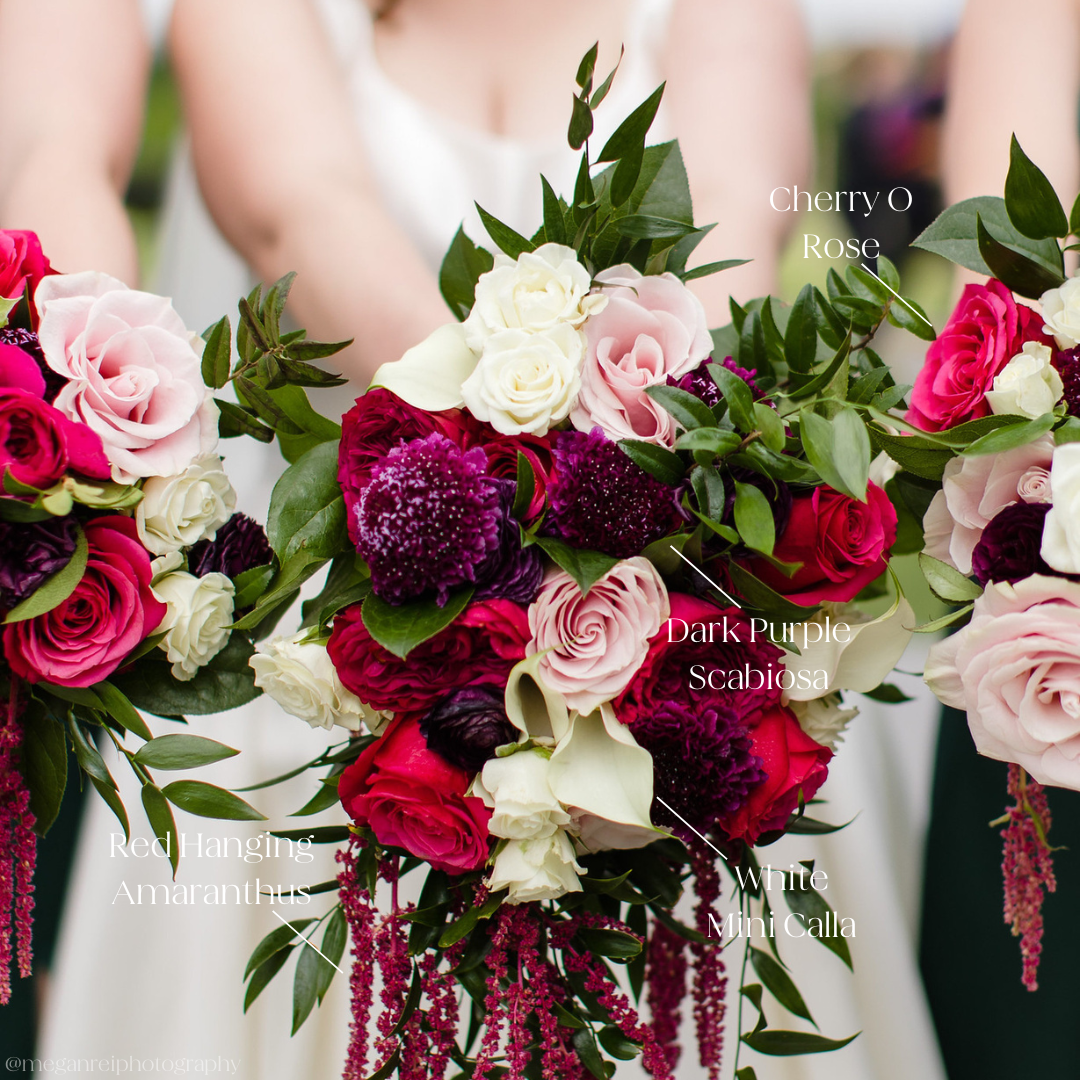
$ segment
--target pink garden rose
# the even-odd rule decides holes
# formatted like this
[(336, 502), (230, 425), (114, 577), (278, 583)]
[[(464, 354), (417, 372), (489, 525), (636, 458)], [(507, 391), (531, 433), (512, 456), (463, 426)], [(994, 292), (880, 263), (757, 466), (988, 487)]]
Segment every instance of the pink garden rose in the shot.
[(1040, 783), (1080, 790), (1080, 584), (1062, 578), (1035, 575), (1012, 584), (991, 582), (976, 603), (970, 624), (931, 648), (925, 667), (925, 682), (945, 704), (967, 711), (969, 726), (978, 751), (989, 758), (1018, 763)]
[(94, 518), (83, 525), (89, 551), (83, 578), (66, 600), (45, 614), (4, 627), (4, 654), (14, 673), (30, 682), (44, 681), (71, 687), (88, 687), (107, 678), (139, 643), (156, 629), (166, 614), (166, 605), (157, 599), (150, 587), (152, 575), (149, 555), (139, 542), (134, 521), (118, 514)]
[(597, 424), (612, 441), (629, 438), (670, 446), (675, 440), (675, 423), (671, 415), (645, 393), (647, 386), (666, 385), (669, 375), (677, 380), (703, 362), (711, 354), (712, 344), (703, 307), (699, 299), (672, 273), (644, 276), (627, 264), (605, 270), (596, 277), (609, 299), (607, 305), (585, 323), (587, 349), (581, 377), (581, 389), (570, 419), (576, 428), (587, 433)]
[(19, 230), (0, 230), (0, 296), (9, 299), (20, 298), (28, 285), (32, 294), (43, 277), (53, 273), (48, 260), (44, 255), (37, 235), (33, 231)]
[(187, 330), (168, 299), (132, 289), (103, 273), (47, 276), (38, 287), (35, 300), (40, 316), (39, 338), (48, 366), (69, 381), (60, 391), (53, 404), (68, 417), (86, 424), (100, 436), (115, 480), (127, 483), (141, 477), (178, 475), (197, 457), (211, 453), (216, 446), (218, 410), (201, 376), (201, 342)]
[(1037, 503), (1050, 502), (1049, 471), (1054, 450), (1053, 436), (1047, 435), (1024, 446), (1000, 453), (954, 458), (945, 465), (942, 490), (936, 493), (924, 517), (925, 551), (931, 556), (953, 566), (965, 575), (972, 573), (972, 554), (989, 522), (1003, 509), (1018, 502)]
[(538, 664), (543, 684), (563, 695), (569, 707), (585, 715), (624, 691), (647, 656), (649, 643), (669, 617), (670, 607), (666, 588), (654, 566), (641, 556), (619, 562), (594, 584), (585, 596), (569, 573), (559, 570), (550, 573), (529, 611), (530, 640), (527, 654), (544, 653)]
[(984, 394), (993, 388), (994, 379), (1015, 355), (1021, 352), (1025, 341), (1037, 341), (1051, 346), (1053, 341), (1042, 332), (1042, 317), (1031, 308), (1015, 302), (1009, 290), (999, 281), (992, 279), (985, 285), (968, 284), (944, 328), (928, 349), (925, 362), (916, 379), (907, 418), (910, 423), (926, 431), (944, 430), (992, 413)]

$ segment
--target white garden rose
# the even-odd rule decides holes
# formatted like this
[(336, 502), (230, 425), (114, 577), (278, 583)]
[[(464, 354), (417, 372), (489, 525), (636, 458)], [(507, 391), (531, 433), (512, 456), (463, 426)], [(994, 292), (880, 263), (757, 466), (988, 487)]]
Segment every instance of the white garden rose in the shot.
[(551, 328), (534, 333), (518, 329), (506, 329), (493, 334), (487, 339), (481, 359), (461, 388), (462, 397), (470, 412), (478, 419), (489, 423), (503, 435), (529, 433), (542, 436), (554, 425), (568, 416), (576, 400), (581, 384), (581, 368), (584, 351), (584, 337), (570, 323), (561, 323)]
[(531, 252), (524, 252), (515, 260), (504, 254), (497, 255), (492, 270), (480, 276), (476, 286), (474, 306), (464, 324), (466, 341), (477, 354), (483, 353), (489, 336), (505, 329), (518, 329), (531, 333), (547, 330), (564, 323), (579, 328), (592, 313), (600, 310), (608, 301), (602, 293), (590, 294), (591, 280), (588, 270), (579, 262), (575, 250), (565, 245), (547, 242)]
[(307, 631), (302, 631), (291, 637), (280, 637), (260, 644), (248, 663), (255, 672), (255, 685), (259, 687), (288, 713), (305, 721), (311, 726), (330, 730), (335, 724), (351, 731), (359, 731), (363, 721), (375, 734), (385, 723), (385, 718), (361, 702), (359, 698), (342, 685), (324, 644), (300, 641)]
[(789, 704), (805, 734), (821, 745), (835, 752), (849, 723), (859, 714), (858, 708), (844, 708), (840, 694), (836, 693), (819, 698), (806, 701), (793, 701)]
[(159, 600), (167, 604), (167, 612), (156, 632), (166, 632), (159, 645), (171, 663), (173, 676), (180, 681), (190, 681), (199, 669), (216, 656), (228, 641), (233, 614), (234, 585), (227, 576), (217, 572), (198, 577), (183, 571), (168, 573), (152, 587)]
[(1034, 419), (1051, 411), (1062, 396), (1064, 388), (1061, 378), (1051, 361), (1052, 350), (1039, 342), (1029, 341), (1024, 344), (1022, 351), (1011, 359), (994, 380), (992, 389), (986, 392), (985, 398), (994, 414), (1022, 415)]
[(171, 477), (150, 477), (143, 486), (143, 498), (134, 510), (139, 539), (152, 554), (163, 555), (194, 544), (203, 539), (213, 539), (218, 528), (227, 522), (234, 512), (237, 495), (223, 469), (221, 458), (216, 455), (207, 455), (191, 463), (183, 472)]
[(484, 800), (485, 805), (494, 810), (487, 828), (492, 835), (519, 840), (529, 840), (549, 836), (572, 820), (553, 793), (548, 780), (550, 753), (540, 750), (529, 750), (491, 759), (486, 762), (481, 774), (474, 783), (473, 793)]
[(1052, 506), (1044, 521), (1041, 549), (1041, 556), (1050, 567), (1066, 574), (1080, 574), (1080, 443), (1068, 443), (1055, 448), (1051, 464), (1050, 479)]
[(550, 835), (533, 839), (508, 841), (496, 857), (487, 885), (491, 894), (508, 888), (507, 902), (516, 904), (557, 898), (569, 892), (582, 891), (579, 876), (586, 871), (575, 860), (574, 847), (565, 831), (560, 829)]
[(1074, 277), (1067, 280), (1062, 286), (1048, 290), (1041, 295), (1040, 302), (1044, 323), (1043, 331), (1054, 336), (1059, 348), (1068, 349), (1080, 344), (1080, 278)]

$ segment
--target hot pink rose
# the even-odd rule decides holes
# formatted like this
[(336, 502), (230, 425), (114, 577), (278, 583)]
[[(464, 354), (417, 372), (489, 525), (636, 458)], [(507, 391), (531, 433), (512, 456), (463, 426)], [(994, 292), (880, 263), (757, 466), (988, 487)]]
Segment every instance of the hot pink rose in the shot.
[(577, 429), (587, 432), (598, 424), (611, 440), (631, 438), (671, 446), (675, 438), (675, 422), (670, 415), (644, 392), (647, 387), (667, 384), (668, 375), (678, 379), (704, 361), (711, 353), (712, 343), (701, 301), (672, 273), (644, 276), (627, 264), (603, 271), (596, 279), (604, 284), (609, 303), (585, 323), (587, 350), (582, 372), (582, 386), (570, 419)]
[(1062, 578), (1036, 575), (1011, 584), (991, 582), (976, 602), (970, 624), (931, 648), (925, 667), (925, 682), (944, 703), (967, 712), (969, 726), (978, 751), (987, 757), (1018, 763), (1041, 783), (1080, 790), (1080, 584)]
[(954, 458), (945, 465), (942, 490), (936, 493), (924, 517), (924, 540), (926, 553), (953, 566), (966, 575), (972, 573), (972, 554), (989, 522), (1003, 509), (1018, 502), (1050, 502), (1049, 472), (1054, 450), (1053, 436), (1047, 435), (1024, 446), (1000, 453)]
[(485, 683), (504, 685), (512, 666), (524, 657), (529, 634), (526, 609), (508, 600), (489, 600), (471, 604), (450, 626), (412, 650), (404, 660), (384, 649), (372, 638), (363, 623), (359, 603), (337, 613), (327, 648), (342, 683), (365, 703), (378, 710), (427, 712), (440, 697), (457, 688)]
[(24, 390), (40, 398), (44, 398), (46, 391), (46, 382), (36, 361), (28, 352), (17, 345), (6, 343), (0, 343), (0, 388), (15, 388)]
[(584, 597), (574, 579), (563, 570), (551, 572), (529, 610), (529, 625), (533, 636), (528, 646), (529, 655), (542, 652), (539, 667), (543, 684), (563, 695), (569, 707), (586, 715), (624, 690), (646, 658), (650, 639), (657, 635), (671, 613), (666, 587), (653, 565), (642, 556), (620, 561), (591, 587)]
[(103, 452), (100, 439), (86, 426), (73, 422), (38, 396), (26, 390), (0, 387), (0, 474), (9, 469), (13, 478), (23, 484), (42, 489), (53, 486), (69, 469), (93, 478), (104, 479), (110, 475), (109, 464)]
[(168, 299), (134, 290), (102, 273), (47, 276), (38, 287), (34, 301), (40, 314), (39, 338), (48, 366), (69, 381), (53, 402), (65, 415), (89, 426), (100, 436), (115, 480), (128, 482), (141, 477), (178, 475), (196, 458), (212, 452), (217, 444), (217, 408), (201, 377), (201, 342), (188, 332)]
[(925, 362), (916, 379), (907, 416), (909, 422), (926, 431), (943, 430), (992, 413), (984, 394), (993, 387), (994, 378), (1022, 348), (1025, 341), (1034, 340), (1053, 347), (1053, 341), (1042, 332), (1042, 316), (1030, 308), (1016, 303), (1008, 289), (999, 281), (992, 279), (985, 285), (968, 284), (947, 324), (928, 349)]
[(370, 827), (381, 844), (400, 848), (453, 875), (482, 867), (488, 858), (488, 821), (491, 815), (481, 799), (464, 797), (472, 777), (429, 750), (415, 718), (398, 719), (344, 771), (338, 784), (342, 805), (357, 824)]
[(42, 277), (54, 272), (43, 253), (39, 239), (34, 232), (22, 230), (0, 230), (0, 296), (10, 299), (21, 297), (28, 286), (32, 295)]
[(117, 515), (94, 518), (83, 525), (89, 550), (86, 568), (79, 584), (67, 599), (45, 614), (4, 627), (4, 653), (14, 673), (31, 682), (42, 680), (63, 686), (88, 687), (107, 678), (142, 640), (155, 630), (166, 614), (166, 605), (160, 602), (149, 587), (152, 576), (149, 555), (139, 542), (134, 520)]

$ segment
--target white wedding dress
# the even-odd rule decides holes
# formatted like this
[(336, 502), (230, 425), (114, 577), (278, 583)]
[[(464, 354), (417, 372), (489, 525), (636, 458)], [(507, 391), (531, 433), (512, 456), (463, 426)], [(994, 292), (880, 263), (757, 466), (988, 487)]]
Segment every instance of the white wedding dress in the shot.
[[(241, 1014), (243, 966), (259, 938), (280, 925), (269, 905), (131, 905), (123, 891), (170, 882), (164, 859), (122, 857), (111, 839), (120, 828), (100, 798), (90, 798), (67, 904), (40, 1054), (52, 1058), (118, 1057), (238, 1060), (233, 1073), (248, 1080), (327, 1079), (340, 1075), (348, 1029), (347, 980), (341, 975), (296, 1037), (290, 1039), (291, 963), (245, 1017)], [(944, 1080), (914, 957), (922, 836), (926, 821), (934, 717), (924, 695), (916, 705), (887, 709), (869, 704), (849, 735), (824, 794), (832, 821), (862, 813), (850, 829), (817, 841), (796, 836), (762, 854), (778, 866), (813, 856), (828, 873), (833, 906), (856, 920), (855, 977), (821, 947), (789, 948), (795, 976), (824, 1033), (838, 1038), (862, 1029), (861, 1038), (839, 1053), (794, 1060), (744, 1054), (740, 1065), (755, 1063), (763, 1080)], [(320, 0), (319, 9), (348, 77), (357, 120), (386, 206), (434, 270), (463, 217), (472, 237), (484, 237), (472, 200), (527, 235), (540, 223), (540, 172), (563, 192), (571, 192), (578, 159), (564, 144), (525, 143), (465, 128), (419, 104), (381, 72), (374, 55), (370, 17), (360, 0)], [(229, 310), (250, 287), (249, 271), (219, 236), (200, 201), (187, 153), (179, 154), (167, 210), (159, 291), (170, 295), (190, 327), (200, 331)], [(190, 730), (242, 749), (241, 755), (193, 774), (214, 784), (237, 789), (282, 773), (319, 753), (329, 740), (262, 698), (230, 714), (191, 719)], [(263, 826), (198, 819), (177, 811), (177, 825), (192, 846), (201, 832), (204, 852), (183, 859), (177, 881), (190, 886), (262, 884), (286, 887), (329, 879), (336, 869), (325, 848), (306, 866), (285, 858), (261, 863), (209, 857), (210, 838), (255, 838)], [(661, 81), (655, 62), (673, 0), (627, 0), (626, 58), (597, 120), (599, 140)], [(276, 452), (250, 440), (228, 440), (221, 448), (242, 509), (264, 521), (272, 486), (284, 466)], [(285, 821), (314, 791), (310, 777), (249, 795), (276, 829), (340, 821), (340, 811)], [(128, 768), (106, 755), (131, 813), (133, 835), (150, 836)], [(736, 1040), (737, 956), (731, 951), (727, 1068), (729, 1076)], [(274, 906), (284, 918), (322, 914), (332, 901), (319, 895), (308, 906)], [(323, 412), (342, 412), (355, 389), (314, 401)], [(678, 1074), (690, 1080), (704, 1075), (688, 1048)], [(654, 134), (668, 138), (662, 110)], [(643, 1078), (635, 1062), (618, 1073)], [(773, 1027), (784, 1026), (775, 1007), (768, 1014)], [(155, 719), (157, 734), (174, 727)]]

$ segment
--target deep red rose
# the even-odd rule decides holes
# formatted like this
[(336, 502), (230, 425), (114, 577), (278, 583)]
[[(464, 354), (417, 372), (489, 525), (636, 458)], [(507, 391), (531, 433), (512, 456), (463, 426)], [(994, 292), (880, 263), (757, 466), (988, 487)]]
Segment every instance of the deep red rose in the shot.
[(83, 525), (88, 547), (88, 558), (83, 577), (71, 595), (51, 611), (37, 617), (8, 625), (4, 630), (4, 654), (14, 672), (30, 682), (45, 681), (71, 687), (88, 687), (107, 678), (139, 643), (156, 629), (166, 614), (166, 606), (152, 593), (150, 557), (139, 541), (134, 520), (118, 515), (94, 518)]
[(8, 299), (21, 297), (28, 285), (32, 295), (42, 277), (55, 272), (44, 255), (37, 235), (33, 231), (19, 230), (0, 230), (0, 295)]
[(99, 436), (87, 426), (70, 420), (40, 397), (27, 390), (6, 387), (0, 389), (0, 473), (9, 468), (13, 478), (21, 483), (37, 488), (47, 488), (55, 483), (70, 469), (93, 478), (108, 479), (110, 470)]
[(482, 867), (488, 858), (488, 823), (491, 813), (481, 799), (464, 797), (473, 777), (428, 749), (416, 718), (399, 718), (342, 773), (338, 788), (343, 808), (357, 824), (370, 827), (381, 844), (398, 847), (448, 873), (462, 873)]
[(755, 843), (761, 834), (782, 828), (799, 803), (800, 791), (804, 800), (812, 799), (826, 778), (832, 752), (814, 741), (802, 729), (790, 709), (778, 705), (765, 714), (752, 732), (752, 753), (762, 760), (767, 779), (751, 791), (745, 803), (736, 811), (718, 820), (717, 825), (733, 840), (744, 839), (750, 844)]
[(1053, 340), (1042, 333), (1043, 317), (1028, 306), (1016, 303), (1007, 287), (994, 278), (985, 285), (967, 284), (948, 322), (927, 351), (925, 363), (916, 378), (907, 419), (913, 425), (927, 431), (943, 430), (990, 414), (991, 410), (985, 399), (986, 391), (992, 389), (994, 378), (1021, 349), (1026, 341), (1035, 340), (1053, 347)]
[(488, 458), (488, 476), (516, 480), (517, 472), (517, 456), (520, 451), (529, 462), (534, 474), (534, 489), (533, 496), (525, 515), (525, 520), (530, 521), (538, 517), (544, 507), (547, 490), (554, 475), (554, 464), (551, 446), (547, 439), (532, 434), (522, 434), (514, 436), (496, 436), (483, 444), (483, 449)]
[[(782, 669), (782, 651), (761, 633), (751, 634), (750, 620), (737, 608), (721, 609), (697, 597), (675, 593), (670, 594), (671, 617), (652, 640), (646, 658), (625, 691), (613, 701), (617, 719), (631, 727), (650, 716), (661, 703), (677, 701), (699, 706), (706, 703), (732, 708), (742, 722), (751, 723), (781, 699), (777, 676)], [(708, 686), (709, 671), (744, 673), (748, 667), (751, 673), (750, 688), (730, 689), (719, 684), (738, 680), (714, 678), (712, 687)], [(694, 689), (703, 679), (694, 673), (701, 668), (707, 685)], [(693, 641), (694, 634), (714, 640)], [(756, 673), (761, 673), (762, 686), (758, 687)]]
[(896, 540), (897, 518), (895, 508), (883, 490), (870, 482), (865, 504), (824, 485), (793, 499), (789, 523), (774, 548), (774, 557), (783, 562), (804, 564), (791, 578), (763, 559), (754, 558), (745, 564), (747, 569), (795, 604), (813, 606), (825, 601), (849, 601), (886, 570), (889, 549)]
[(525, 657), (525, 647), (530, 638), (526, 608), (507, 600), (496, 599), (473, 603), (450, 626), (412, 650), (404, 660), (384, 649), (371, 637), (361, 619), (361, 605), (353, 605), (336, 614), (327, 650), (343, 684), (368, 705), (379, 710), (427, 712), (440, 697), (465, 685), (504, 684), (513, 665)]

